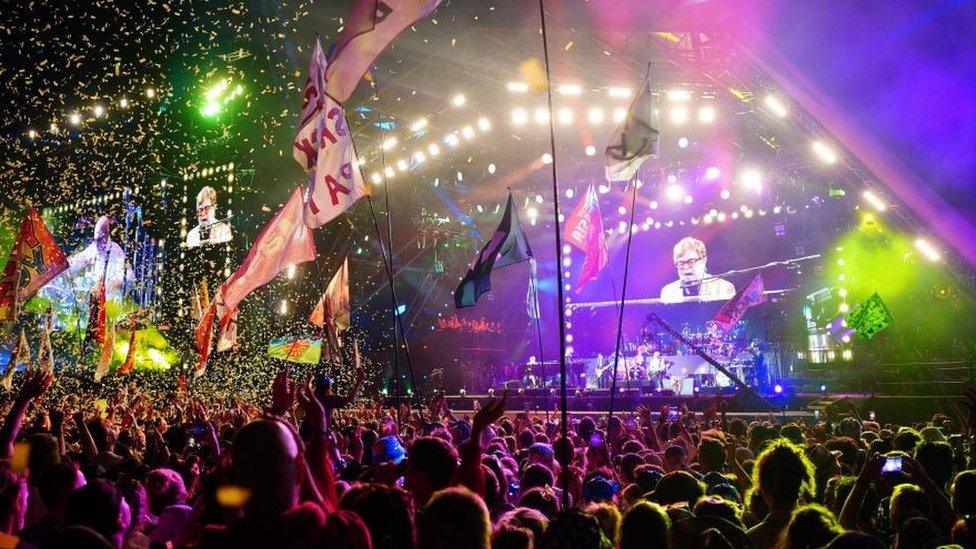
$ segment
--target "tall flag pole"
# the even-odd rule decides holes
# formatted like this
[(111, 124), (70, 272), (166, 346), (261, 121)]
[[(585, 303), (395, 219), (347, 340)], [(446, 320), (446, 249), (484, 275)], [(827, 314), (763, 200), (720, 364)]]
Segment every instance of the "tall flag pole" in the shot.
[[(557, 306), (559, 341), (561, 436), (568, 441), (568, 419), (566, 387), (567, 381), (565, 332), (565, 318), (563, 288), (563, 274), (561, 268), (556, 268), (557, 282)], [(554, 117), (549, 115), (550, 142), (552, 161), (551, 165), (552, 187), (552, 192), (554, 207), (554, 214), (556, 254), (557, 262), (560, 256), (562, 247), (562, 237), (559, 228), (559, 198), (556, 168), (556, 151), (554, 133)], [(548, 112), (552, 113), (552, 92), (544, 0), (539, 0), (544, 56), (545, 60)], [(569, 470), (570, 466), (569, 457), (564, 452), (560, 452), (561, 471), (563, 495), (562, 500), (563, 508), (569, 508)]]
[[(541, 366), (541, 373), (544, 389), (546, 386), (546, 366), (544, 354), (543, 341), (541, 323), (541, 308), (539, 300), (538, 273), (538, 266), (536, 258), (529, 258), (530, 269), (530, 273), (527, 291), (527, 296), (526, 303), (528, 316), (534, 321), (538, 347), (538, 359)], [(549, 391), (544, 392), (544, 402), (546, 418), (546, 422), (549, 423)]]

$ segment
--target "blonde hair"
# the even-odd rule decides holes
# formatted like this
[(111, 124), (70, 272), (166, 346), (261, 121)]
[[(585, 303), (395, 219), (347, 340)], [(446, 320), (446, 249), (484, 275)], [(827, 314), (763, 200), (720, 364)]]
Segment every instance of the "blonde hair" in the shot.
[(205, 200), (209, 199), (212, 206), (216, 206), (216, 192), (214, 188), (210, 186), (205, 186), (201, 188), (197, 195), (196, 200), (197, 205), (198, 205)]
[(674, 246), (673, 253), (674, 258), (677, 258), (689, 251), (693, 251), (698, 253), (702, 257), (706, 257), (706, 248), (704, 243), (700, 240), (690, 237), (685, 237)]

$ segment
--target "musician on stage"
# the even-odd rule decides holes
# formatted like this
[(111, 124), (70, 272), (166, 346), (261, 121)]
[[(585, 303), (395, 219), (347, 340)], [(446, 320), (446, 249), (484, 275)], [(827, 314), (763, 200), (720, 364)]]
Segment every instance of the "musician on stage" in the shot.
[(216, 244), (227, 242), (232, 239), (232, 233), (230, 225), (216, 219), (217, 207), (217, 195), (213, 187), (205, 186), (197, 193), (196, 202), (198, 225), (187, 233), (185, 244), (187, 248), (191, 248), (203, 245)]
[(122, 287), (127, 277), (130, 290), (133, 286), (134, 275), (131, 267), (127, 265), (125, 255), (120, 245), (113, 241), (110, 234), (111, 219), (104, 215), (97, 220), (94, 230), (93, 241), (81, 251), (68, 258), (69, 267), (67, 274), (76, 290), (90, 291), (104, 275), (105, 279), (106, 299), (110, 301), (120, 301), (122, 297)]
[(736, 291), (734, 285), (730, 282), (721, 278), (711, 276), (707, 271), (707, 254), (705, 244), (700, 240), (690, 237), (685, 237), (674, 246), (673, 257), (678, 276), (678, 280), (671, 282), (662, 288), (660, 297), (663, 302), (675, 303), (693, 299), (701, 301), (726, 300), (732, 298)]

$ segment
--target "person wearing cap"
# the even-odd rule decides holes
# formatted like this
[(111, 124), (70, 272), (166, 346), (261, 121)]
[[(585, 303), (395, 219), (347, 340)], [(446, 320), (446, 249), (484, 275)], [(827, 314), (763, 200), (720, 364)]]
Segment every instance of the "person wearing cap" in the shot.
[(388, 435), (379, 438), (372, 446), (372, 455), (373, 463), (379, 464), (386, 463), (400, 464), (406, 456), (406, 451), (401, 444), (398, 438), (393, 435)]

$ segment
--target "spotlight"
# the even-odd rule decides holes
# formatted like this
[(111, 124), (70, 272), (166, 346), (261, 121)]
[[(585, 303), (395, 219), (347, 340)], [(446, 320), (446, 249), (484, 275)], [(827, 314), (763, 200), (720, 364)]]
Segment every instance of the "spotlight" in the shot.
[(714, 107), (710, 106), (702, 106), (698, 111), (698, 122), (705, 124), (710, 124), (715, 121), (716, 115), (716, 111)]
[(619, 206), (618, 209), (618, 214), (622, 216), (625, 215), (626, 215), (626, 211), (627, 211), (625, 206)]
[(549, 114), (548, 109), (540, 107), (534, 111), (534, 121), (538, 124), (545, 124), (549, 119)]
[(35, 130), (31, 129), (27, 132), (29, 139), (35, 139), (37, 135), (37, 133)]
[(692, 195), (688, 194), (684, 196), (683, 200), (685, 204), (690, 204), (693, 202), (693, 198)]
[(440, 149), (438, 145), (434, 143), (428, 145), (427, 149), (430, 156), (435, 156), (439, 155), (440, 151)]
[(384, 168), (384, 174), (387, 178), (391, 178), (394, 177), (395, 173), (394, 169), (392, 167), (388, 166)]
[(666, 190), (666, 196), (669, 201), (676, 202), (682, 200), (685, 195), (685, 191), (680, 185), (676, 184), (671, 184)]
[(598, 124), (603, 122), (604, 116), (603, 110), (597, 107), (595, 107), (588, 110), (588, 121), (593, 124)]
[(287, 300), (283, 299), (282, 299), (280, 303), (279, 310), (280, 311), (278, 311), (280, 315), (286, 315), (288, 312), (288, 304)]
[(825, 384), (821, 384), (820, 387), (820, 391), (822, 392), (826, 392), (827, 388)]
[(585, 154), (588, 156), (594, 156), (596, 152), (596, 148), (592, 145), (588, 145), (585, 149)]
[(77, 126), (81, 121), (81, 119), (80, 114), (76, 113), (72, 113), (69, 117), (69, 122), (73, 125)]
[(862, 194), (863, 198), (875, 209), (880, 212), (884, 212), (887, 208), (887, 206), (883, 200), (877, 195), (870, 190), (865, 190)]
[(774, 385), (774, 393), (779, 394), (781, 394), (783, 392), (783, 388), (781, 384), (778, 383)]
[(513, 124), (518, 125), (523, 125), (527, 122), (528, 116), (526, 110), (522, 108), (515, 108), (512, 112), (512, 120)]
[(49, 127), (50, 131), (53, 133), (57, 133), (59, 129), (57, 124), (52, 122)]
[(850, 349), (844, 349), (842, 352), (842, 359), (846, 361), (851, 361), (853, 358), (853, 351)]
[(374, 172), (371, 176), (371, 181), (375, 184), (380, 184), (382, 180), (382, 176), (377, 172)]
[(414, 132), (418, 132), (428, 126), (428, 122), (427, 118), (421, 118), (416, 121), (410, 126), (410, 130)]
[(491, 129), (491, 123), (486, 117), (482, 117), (477, 122), (478, 126), (481, 131), (486, 132)]
[(494, 163), (490, 163), (488, 166), (488, 170), (489, 174), (494, 174), (496, 171), (496, 166)]
[(468, 140), (473, 139), (475, 133), (472, 127), (470, 126), (465, 126), (461, 131), (463, 136)]
[(553, 162), (553, 158), (551, 154), (549, 153), (544, 153), (541, 158), (543, 164), (550, 164)]
[(772, 113), (778, 117), (783, 118), (787, 116), (788, 112), (787, 108), (776, 96), (768, 95), (764, 100), (764, 104)]
[(459, 143), (459, 139), (457, 135), (453, 133), (447, 135), (444, 139), (444, 143), (452, 147), (456, 147)]
[(398, 170), (402, 171), (406, 171), (408, 169), (408, 165), (406, 161), (402, 159), (401, 159), (396, 162), (396, 166)]
[(384, 151), (388, 151), (395, 147), (398, 141), (395, 137), (390, 137), (383, 141), (382, 148)]
[(942, 257), (941, 253), (932, 244), (922, 237), (920, 237), (915, 239), (915, 246), (929, 261), (936, 262), (940, 261)]
[(687, 148), (689, 144), (690, 143), (688, 138), (686, 137), (683, 137), (679, 138), (678, 143), (679, 148)]
[(827, 145), (820, 141), (814, 141), (811, 146), (815, 154), (824, 162), (828, 164), (832, 164), (836, 162), (838, 158), (837, 154)]
[(154, 88), (151, 87), (146, 89), (145, 94), (148, 98), (154, 98), (156, 93), (154, 89)]
[(756, 193), (761, 192), (763, 183), (763, 177), (761, 172), (755, 168), (749, 168), (744, 170), (740, 175), (741, 183), (747, 188), (755, 191)]
[(615, 122), (622, 122), (626, 118), (627, 114), (627, 109), (622, 107), (618, 107), (613, 110), (613, 118)]
[(423, 163), (426, 159), (426, 155), (421, 151), (416, 151), (413, 155), (413, 159), (416, 164)]
[(687, 121), (689, 116), (688, 109), (683, 106), (673, 107), (669, 112), (669, 118), (671, 122), (677, 125), (683, 124)]
[[(573, 197), (575, 193), (574, 189), (570, 188), (565, 190), (565, 194), (566, 198), (570, 199), (573, 198)], [(565, 251), (568, 245), (567, 245), (565, 246), (564, 247), (564, 253), (569, 253)]]
[(721, 173), (718, 167), (711, 166), (706, 169), (705, 174), (705, 179), (713, 181), (719, 178)]
[(452, 99), (452, 105), (456, 107), (463, 107), (466, 103), (466, 99), (465, 95), (461, 94), (456, 94)]
[(581, 95), (582, 87), (578, 84), (563, 84), (558, 87), (558, 92), (563, 95), (568, 95), (577, 96)]
[(95, 105), (93, 108), (93, 112), (95, 117), (97, 118), (101, 117), (105, 114), (104, 107), (101, 105)]
[(676, 89), (668, 91), (667, 95), (667, 99), (671, 101), (687, 101), (691, 99), (691, 92), (687, 90)]
[(523, 93), (529, 90), (528, 84), (524, 82), (508, 82), (507, 87), (508, 91), (516, 93)]
[(632, 93), (631, 89), (626, 87), (609, 87), (608, 90), (608, 96), (616, 98), (629, 98)]
[(129, 106), (129, 102), (127, 98), (124, 98), (120, 99), (119, 104), (121, 108), (126, 108)]
[(570, 125), (573, 121), (574, 118), (572, 110), (568, 108), (561, 108), (557, 114), (557, 118), (560, 124), (565, 125)]

